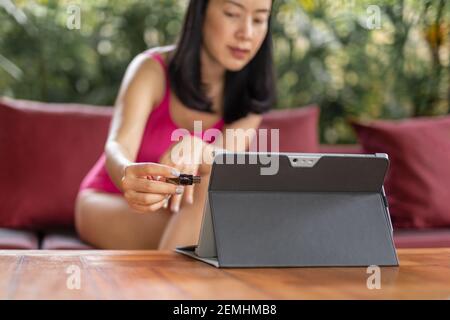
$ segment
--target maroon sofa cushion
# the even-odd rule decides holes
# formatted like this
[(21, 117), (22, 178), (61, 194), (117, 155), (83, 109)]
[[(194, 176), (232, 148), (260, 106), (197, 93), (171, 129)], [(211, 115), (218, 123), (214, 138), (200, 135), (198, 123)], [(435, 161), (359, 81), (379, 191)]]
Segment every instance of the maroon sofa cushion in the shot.
[[(266, 149), (260, 143), (258, 146), (258, 151), (272, 151), (271, 144), (271, 138), (270, 129), (279, 129), (279, 152), (296, 152), (317, 153), (319, 150), (318, 125), (320, 110), (318, 106), (312, 105), (293, 109), (274, 110), (264, 115), (259, 129), (267, 129), (268, 136)], [(249, 150), (256, 150), (257, 139), (254, 139)]]
[(0, 249), (24, 249), (29, 250), (38, 249), (39, 243), (37, 235), (33, 232), (29, 231), (0, 228)]
[(386, 179), (385, 186), (390, 205), (390, 209), (394, 227), (399, 228), (419, 228), (450, 227), (450, 116), (430, 118), (418, 118), (399, 121), (376, 121), (364, 124), (354, 122), (353, 125), (366, 152), (383, 152), (389, 154), (391, 165)]
[(41, 249), (46, 250), (87, 250), (95, 248), (87, 244), (80, 240), (75, 231), (76, 230), (69, 229), (65, 230), (59, 230), (47, 231), (44, 235), (41, 244)]
[(437, 229), (404, 229), (394, 230), (394, 240), (396, 248), (428, 248), (443, 247), (447, 248), (450, 247), (450, 228), (442, 229), (435, 228)]
[(0, 213), (0, 227), (21, 228), (33, 229), (50, 226), (73, 226), (74, 204), (80, 182), (99, 156), (104, 145), (113, 108), (106, 108), (68, 104), (53, 104), (14, 100), (3, 98), (0, 101), (0, 165), (2, 169), (0, 187), (0, 202), (2, 206)]
[(360, 154), (364, 152), (363, 148), (360, 145), (356, 144), (342, 144), (338, 145), (320, 145), (319, 148), (319, 152), (322, 153), (333, 153), (352, 154)]

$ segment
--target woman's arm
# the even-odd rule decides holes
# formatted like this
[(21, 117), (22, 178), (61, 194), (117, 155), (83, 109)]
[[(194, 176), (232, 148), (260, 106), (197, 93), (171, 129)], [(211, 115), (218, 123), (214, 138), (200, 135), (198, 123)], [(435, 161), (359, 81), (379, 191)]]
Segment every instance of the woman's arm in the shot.
[(124, 171), (126, 167), (135, 162), (142, 137), (148, 117), (153, 108), (163, 97), (165, 87), (164, 75), (164, 71), (159, 63), (147, 55), (141, 53), (131, 62), (124, 76), (115, 105), (114, 114), (111, 123), (107, 140), (105, 145), (106, 163), (106, 168), (114, 184), (123, 192), (121, 180), (124, 175)]

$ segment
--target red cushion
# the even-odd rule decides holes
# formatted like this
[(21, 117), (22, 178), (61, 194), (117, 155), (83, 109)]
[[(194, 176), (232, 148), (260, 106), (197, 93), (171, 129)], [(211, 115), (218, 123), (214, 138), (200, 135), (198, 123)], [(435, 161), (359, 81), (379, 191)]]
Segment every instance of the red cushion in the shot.
[(42, 241), (41, 249), (46, 250), (85, 250), (94, 249), (93, 247), (85, 243), (79, 239), (75, 231), (69, 230), (62, 230), (60, 231), (52, 231), (45, 234)]
[(103, 149), (113, 108), (90, 107), (70, 104), (48, 104), (2, 98), (0, 102), (0, 166), (2, 170), (0, 188), (0, 202), (2, 206), (0, 213), (0, 227), (25, 228), (32, 228), (73, 225), (74, 205), (80, 182), (97, 159)]
[(37, 235), (33, 232), (21, 230), (16, 230), (0, 228), (0, 249), (22, 249), (29, 250), (38, 249), (38, 243), (39, 243)]
[(319, 148), (319, 152), (322, 153), (330, 153), (351, 154), (360, 154), (364, 152), (361, 146), (357, 144), (338, 144), (334, 145), (322, 144)]
[(390, 209), (394, 226), (398, 228), (419, 228), (450, 227), (450, 116), (445, 117), (423, 118), (417, 118), (399, 121), (376, 121), (368, 124), (352, 123), (366, 152), (383, 152), (388, 154), (391, 161), (390, 169), (385, 184), (390, 205)]
[[(279, 152), (303, 152), (316, 153), (319, 151), (318, 124), (320, 109), (316, 106), (307, 106), (299, 108), (280, 110), (274, 110), (264, 115), (259, 129), (267, 129), (268, 136), (266, 149), (259, 143), (258, 151), (275, 151), (271, 146), (271, 140), (270, 129), (279, 129)], [(257, 139), (253, 139), (252, 145), (250, 150), (256, 150)]]
[(411, 230), (401, 229), (399, 230), (394, 230), (394, 240), (396, 248), (419, 248), (450, 247), (450, 229), (433, 229)]

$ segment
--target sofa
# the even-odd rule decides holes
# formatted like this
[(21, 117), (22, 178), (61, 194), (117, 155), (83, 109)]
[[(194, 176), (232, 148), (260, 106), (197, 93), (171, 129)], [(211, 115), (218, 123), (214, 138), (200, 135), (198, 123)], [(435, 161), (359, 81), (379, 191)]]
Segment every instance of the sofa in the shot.
[[(83, 178), (96, 161), (102, 152), (108, 131), (113, 108), (109, 107), (92, 106), (76, 104), (45, 103), (0, 97), (0, 165), (2, 169), (0, 186), (0, 249), (43, 249), (47, 250), (96, 249), (78, 238), (74, 228), (74, 203), (78, 188)], [(280, 128), (280, 151), (291, 152), (351, 153), (364, 153), (362, 145), (320, 145), (317, 132), (320, 109), (314, 105), (299, 108), (275, 110), (265, 114), (261, 125), (262, 129)], [(428, 228), (397, 228), (394, 222), (394, 240), (397, 248), (418, 247), (450, 247), (450, 227)]]

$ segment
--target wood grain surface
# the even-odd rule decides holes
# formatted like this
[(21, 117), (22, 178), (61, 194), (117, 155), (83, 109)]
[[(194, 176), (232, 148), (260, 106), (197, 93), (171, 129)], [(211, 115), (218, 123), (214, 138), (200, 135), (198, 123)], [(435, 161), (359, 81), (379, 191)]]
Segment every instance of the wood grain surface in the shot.
[[(218, 269), (207, 264), (170, 251), (22, 251), (0, 250), (0, 299), (420, 299), (450, 299), (450, 249), (398, 249), (400, 267), (381, 267), (381, 288), (369, 290), (366, 283), (370, 275), (365, 268), (250, 268)], [(79, 275), (80, 289), (74, 287), (73, 277)]]

